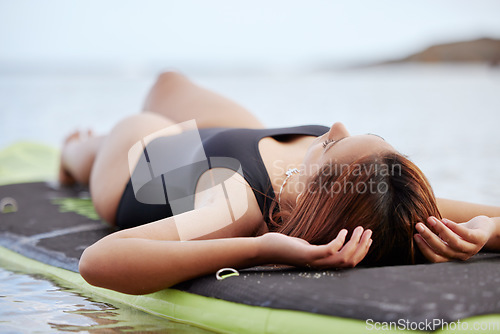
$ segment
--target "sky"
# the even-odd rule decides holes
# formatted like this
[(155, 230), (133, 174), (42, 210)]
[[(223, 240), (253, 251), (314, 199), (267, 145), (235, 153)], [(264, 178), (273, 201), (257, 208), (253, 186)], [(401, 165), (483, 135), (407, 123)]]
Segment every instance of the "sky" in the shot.
[(110, 65), (136, 68), (160, 65), (188, 65), (201, 67), (220, 66), (231, 68), (248, 67), (298, 68), (322, 64), (346, 64), (400, 57), (434, 43), (477, 38), (482, 36), (500, 38), (500, 0), (429, 0), (411, 1), (385, 0), (378, 1), (272, 0), (235, 1), (231, 0), (178, 0), (174, 1), (148, 0), (135, 1), (117, 0), (93, 0), (79, 1), (57, 0), (34, 1), (24, 0), (0, 0), (0, 66), (58, 64)]

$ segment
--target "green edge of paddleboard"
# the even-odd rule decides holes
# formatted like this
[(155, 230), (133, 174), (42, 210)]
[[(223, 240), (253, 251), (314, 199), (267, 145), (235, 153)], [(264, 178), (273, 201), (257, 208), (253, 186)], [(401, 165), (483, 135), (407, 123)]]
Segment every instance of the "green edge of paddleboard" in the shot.
[[(155, 315), (217, 332), (228, 333), (236, 332), (241, 333), (320, 333), (324, 332), (355, 333), (380, 332), (389, 333), (404, 333), (415, 332), (408, 330), (368, 330), (365, 321), (322, 315), (311, 313), (251, 306), (198, 295), (172, 289), (167, 289), (151, 294), (139, 296), (128, 295), (106, 289), (98, 288), (90, 285), (77, 273), (45, 264), (21, 255), (0, 246), (0, 260), (31, 273), (43, 274), (59, 282), (63, 282), (91, 295), (100, 296), (109, 300), (130, 306)], [(58, 153), (56, 149), (37, 143), (21, 142), (10, 146), (0, 152), (0, 185), (25, 182), (31, 182), (56, 179)], [(474, 323), (492, 330), (481, 330), (480, 333), (496, 333), (495, 328), (500, 328), (500, 315), (496, 314), (468, 318), (460, 321), (468, 324), (471, 330)], [(439, 330), (434, 333), (450, 333), (458, 331), (446, 330)], [(428, 333), (423, 330), (417, 333)]]

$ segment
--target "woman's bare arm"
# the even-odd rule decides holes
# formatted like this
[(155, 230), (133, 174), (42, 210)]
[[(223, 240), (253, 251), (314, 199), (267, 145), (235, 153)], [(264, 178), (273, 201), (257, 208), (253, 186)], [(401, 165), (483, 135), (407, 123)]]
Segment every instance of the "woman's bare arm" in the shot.
[(458, 223), (463, 223), (468, 222), (479, 216), (486, 216), (491, 218), (490, 221), (493, 227), (491, 235), (488, 239), (487, 243), (484, 245), (484, 249), (492, 251), (500, 251), (500, 207), (496, 206), (486, 205), (467, 202), (454, 200), (438, 198), (437, 200), (439, 209), (443, 217)]
[(195, 209), (178, 215), (140, 226), (120, 231), (105, 237), (85, 250), (81, 257), (79, 269), (82, 276), (91, 284), (131, 294), (144, 294), (160, 290), (192, 278), (212, 273), (224, 267), (241, 268), (272, 263), (303, 266), (307, 265), (317, 267), (352, 267), (361, 261), (367, 253), (370, 244), (371, 231), (359, 227), (348, 242), (344, 245), (347, 230), (342, 232), (328, 245), (311, 245), (304, 240), (276, 233), (268, 233), (254, 238), (264, 232), (262, 228), (264, 224), (260, 210), (251, 189), (245, 184), (242, 176), (226, 169), (215, 168), (203, 174), (199, 181), (195, 198)]
[(420, 222), (415, 226), (418, 232), (415, 236), (415, 240), (419, 248), (429, 261), (434, 262), (443, 262), (455, 259), (466, 260), (477, 253), (482, 249), (493, 251), (500, 251), (500, 207), (490, 206), (445, 199), (437, 199), (439, 209), (444, 219), (440, 220), (435, 217), (429, 217), (426, 222)]
[(466, 260), (473, 256), (482, 249), (494, 251), (500, 251), (500, 244), (499, 231), (500, 223), (499, 218), (492, 218), (485, 216), (477, 216), (465, 223), (457, 223), (447, 219), (440, 220), (435, 217), (429, 217), (427, 220), (427, 225), (419, 222), (416, 226), (418, 233), (414, 235), (415, 240), (419, 248), (428, 260), (432, 262), (444, 262), (452, 260)]
[[(175, 216), (163, 220), (107, 236), (85, 250), (80, 261), (80, 273), (90, 284), (130, 294), (145, 294), (164, 289), (183, 281), (215, 272), (223, 267), (242, 268), (271, 263), (324, 268), (333, 267), (353, 267), (362, 260), (368, 251), (371, 241), (371, 231), (358, 227), (349, 241), (344, 245), (347, 231), (343, 230), (333, 241), (326, 245), (311, 245), (304, 240), (276, 233), (268, 233), (258, 237), (231, 237), (220, 239), (187, 241), (159, 240), (158, 236), (169, 237), (168, 232), (161, 232), (160, 225), (170, 226), (170, 237), (175, 237), (172, 228)], [(183, 217), (202, 222), (217, 218), (220, 209), (214, 207), (205, 207), (185, 213)]]
[(493, 220), (494, 228), (492, 234), (489, 239), (487, 243), (485, 244), (484, 249), (491, 251), (500, 252), (500, 217), (495, 217), (491, 219)]
[(491, 206), (472, 203), (454, 200), (439, 198), (437, 199), (438, 208), (442, 216), (456, 222), (466, 222), (477, 216), (484, 215), (490, 217), (500, 217), (500, 206)]
[(249, 237), (180, 242), (181, 241), (167, 241), (136, 238), (123, 238), (115, 237), (102, 240), (85, 250), (80, 262), (79, 271), (86, 281), (93, 285), (131, 294), (146, 294), (166, 288), (186, 280), (214, 272), (221, 268), (228, 267), (240, 268), (253, 266), (259, 264), (258, 249), (255, 242), (256, 238)]
[[(225, 181), (228, 193), (236, 196), (230, 208), (223, 193), (217, 186), (200, 193), (195, 202), (196, 209), (151, 223), (120, 231), (105, 237), (85, 250), (80, 261), (80, 273), (91, 284), (131, 294), (142, 294), (156, 291), (188, 279), (213, 272), (225, 266), (243, 267), (255, 265), (256, 249), (253, 238), (242, 238), (254, 236), (263, 222), (256, 201), (247, 203), (247, 197), (252, 193), (248, 187), (241, 187), (239, 174)], [(215, 172), (209, 172), (200, 177), (200, 183), (205, 184)], [(194, 239), (217, 239), (213, 240), (186, 241)], [(238, 218), (233, 220), (236, 214)]]

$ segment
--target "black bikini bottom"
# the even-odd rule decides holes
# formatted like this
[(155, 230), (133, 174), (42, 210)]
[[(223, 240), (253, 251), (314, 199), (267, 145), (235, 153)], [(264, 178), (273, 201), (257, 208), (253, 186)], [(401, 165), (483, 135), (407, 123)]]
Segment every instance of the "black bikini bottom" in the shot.
[(131, 180), (129, 180), (120, 200), (116, 215), (116, 226), (122, 229), (130, 228), (148, 223), (169, 217), (173, 215), (170, 205), (166, 204), (145, 204), (138, 201), (135, 196), (133, 189)]

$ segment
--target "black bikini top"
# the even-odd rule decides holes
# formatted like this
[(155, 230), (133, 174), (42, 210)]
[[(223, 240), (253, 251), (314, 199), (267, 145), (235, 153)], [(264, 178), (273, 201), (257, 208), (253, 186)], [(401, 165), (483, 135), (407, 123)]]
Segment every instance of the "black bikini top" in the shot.
[(166, 204), (170, 206), (174, 215), (194, 209), (194, 196), (199, 177), (208, 169), (220, 167), (228, 168), (241, 174), (251, 187), (263, 216), (264, 220), (268, 223), (269, 209), (275, 197), (271, 182), (258, 148), (259, 141), (265, 137), (272, 137), (278, 140), (281, 136), (296, 135), (320, 136), (328, 131), (329, 127), (314, 125), (267, 129), (221, 128), (196, 129), (196, 133), (183, 133), (178, 135), (157, 138), (149, 143), (145, 150), (145, 159), (139, 162), (132, 176), (132, 181), (137, 180), (134, 185), (134, 192), (138, 201), (149, 204)]
[(300, 135), (319, 136), (327, 132), (329, 128), (324, 126), (312, 125), (295, 127), (266, 129), (225, 129), (214, 133), (210, 133), (211, 129), (201, 130), (200, 135), (204, 136), (203, 143), (204, 149), (208, 157), (217, 156), (224, 156), (233, 158), (239, 161), (241, 165), (243, 176), (252, 189), (256, 198), (266, 223), (268, 219), (269, 209), (275, 197), (270, 178), (261, 156), (258, 145), (261, 139), (267, 137), (272, 137), (279, 140), (279, 137), (290, 135)]

